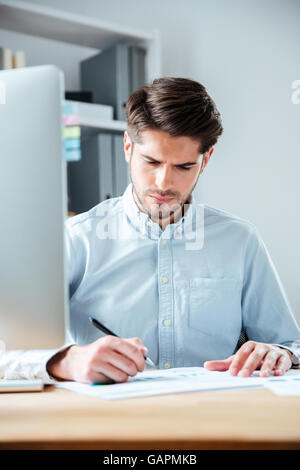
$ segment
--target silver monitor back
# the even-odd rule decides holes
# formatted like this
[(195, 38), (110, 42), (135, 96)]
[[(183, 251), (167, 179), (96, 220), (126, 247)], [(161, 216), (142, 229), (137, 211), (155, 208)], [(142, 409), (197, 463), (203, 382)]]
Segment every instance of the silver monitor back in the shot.
[(64, 88), (63, 73), (53, 65), (40, 66), (0, 71), (0, 82), (4, 104), (0, 104), (0, 339), (3, 349), (52, 349), (63, 345), (68, 308), (64, 243), (64, 221), (67, 214), (66, 179), (66, 170), (62, 155), (61, 130), (61, 101)]

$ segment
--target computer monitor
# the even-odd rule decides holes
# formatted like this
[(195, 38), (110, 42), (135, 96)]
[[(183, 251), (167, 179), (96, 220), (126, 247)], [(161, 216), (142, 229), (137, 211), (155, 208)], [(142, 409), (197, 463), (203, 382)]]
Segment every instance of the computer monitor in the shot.
[(64, 221), (67, 215), (66, 166), (62, 156), (61, 125), (61, 104), (64, 87), (64, 78), (62, 72), (54, 66), (47, 65), (0, 71), (1, 98), (0, 111), (0, 309), (0, 340), (2, 349), (52, 349), (64, 345), (65, 329), (68, 316), (68, 298), (64, 242)]

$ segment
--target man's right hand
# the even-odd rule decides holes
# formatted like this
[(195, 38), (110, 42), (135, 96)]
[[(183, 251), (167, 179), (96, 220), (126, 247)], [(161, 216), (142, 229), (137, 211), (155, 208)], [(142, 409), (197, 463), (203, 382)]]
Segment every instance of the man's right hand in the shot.
[(126, 382), (129, 376), (135, 376), (137, 372), (142, 372), (145, 367), (145, 361), (144, 356), (147, 352), (147, 348), (144, 346), (139, 338), (132, 338), (124, 339), (113, 336), (107, 335), (90, 344), (82, 346), (74, 345), (58, 353), (49, 360), (47, 364), (47, 372), (55, 378), (92, 384), (97, 383)]

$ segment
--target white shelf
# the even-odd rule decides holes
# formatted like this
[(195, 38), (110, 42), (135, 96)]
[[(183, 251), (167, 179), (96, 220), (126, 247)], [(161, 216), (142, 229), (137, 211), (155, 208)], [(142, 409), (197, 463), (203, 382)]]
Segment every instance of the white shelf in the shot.
[[(125, 27), (85, 16), (34, 4), (21, 2), (17, 0), (0, 0), (0, 28), (37, 37), (50, 39), (71, 44), (103, 50), (110, 47), (119, 42), (131, 45), (138, 45), (144, 47), (146, 51), (146, 73), (147, 81), (150, 82), (161, 74), (160, 41), (158, 30), (154, 30), (149, 32)], [(126, 131), (126, 122), (119, 121), (99, 120), (93, 117), (86, 116), (84, 119), (80, 119), (80, 126), (87, 132), (94, 132), (98, 129), (103, 129), (115, 131)]]
[(153, 40), (155, 35), (145, 31), (128, 29), (121, 26), (76, 14), (34, 4), (20, 2), (16, 0), (0, 0), (0, 28), (36, 36), (92, 48), (101, 49), (107, 48), (120, 41), (136, 44)]
[(101, 130), (122, 131), (126, 130), (127, 125), (125, 121), (113, 120), (113, 106), (95, 104), (95, 103), (84, 102), (80, 102), (72, 100), (63, 100), (63, 105), (69, 106), (73, 106), (72, 110), (74, 114), (78, 115), (79, 119), (79, 126), (83, 128), (93, 128), (94, 131), (98, 129)]
[(85, 16), (30, 3), (24, 3), (17, 0), (0, 0), (0, 28), (42, 38), (50, 39), (76, 45), (98, 49), (100, 50), (108, 48), (119, 42), (123, 42), (130, 45), (138, 45), (145, 48), (147, 52), (146, 57), (146, 74), (148, 82), (161, 75), (160, 37), (158, 30), (146, 31), (130, 28)]
[(105, 130), (120, 131), (125, 131), (127, 127), (126, 122), (114, 120), (109, 121), (100, 120), (92, 118), (87, 118), (81, 119), (79, 115), (79, 126), (83, 128), (90, 128), (102, 130), (105, 129)]

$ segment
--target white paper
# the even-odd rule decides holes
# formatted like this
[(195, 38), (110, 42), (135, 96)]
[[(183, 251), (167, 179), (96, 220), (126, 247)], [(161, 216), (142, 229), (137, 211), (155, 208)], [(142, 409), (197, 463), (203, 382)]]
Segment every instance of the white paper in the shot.
[(255, 371), (251, 377), (231, 376), (228, 371), (224, 372), (208, 371), (202, 367), (188, 367), (186, 368), (174, 368), (167, 370), (147, 370), (140, 373), (137, 373), (135, 377), (130, 377), (127, 382), (104, 385), (98, 384), (92, 385), (88, 385), (75, 382), (61, 382), (56, 384), (57, 387), (67, 389), (76, 392), (108, 400), (124, 399), (174, 393), (215, 390), (233, 389), (268, 388), (273, 392), (282, 395), (300, 395), (300, 373), (296, 370), (290, 370), (283, 376), (272, 376), (264, 378), (259, 376), (259, 371)]
[(277, 395), (282, 396), (300, 396), (300, 375), (299, 371), (298, 374), (293, 371), (289, 371), (288, 373), (283, 376), (279, 377), (273, 378), (268, 379), (266, 383), (266, 388), (267, 388)]
[(174, 368), (167, 370), (157, 370), (153, 371), (149, 370), (139, 373), (134, 377), (130, 377), (127, 382), (104, 385), (89, 385), (72, 382), (61, 382), (55, 385), (58, 387), (100, 398), (110, 400), (140, 397), (174, 393), (240, 388), (244, 389), (255, 388), (259, 388), (264, 386), (263, 382), (265, 379), (254, 377), (245, 378), (241, 377), (234, 377), (226, 372), (212, 372), (200, 367), (191, 367), (187, 368)]

